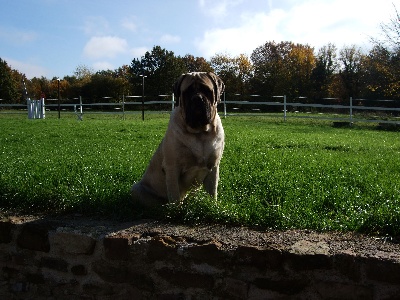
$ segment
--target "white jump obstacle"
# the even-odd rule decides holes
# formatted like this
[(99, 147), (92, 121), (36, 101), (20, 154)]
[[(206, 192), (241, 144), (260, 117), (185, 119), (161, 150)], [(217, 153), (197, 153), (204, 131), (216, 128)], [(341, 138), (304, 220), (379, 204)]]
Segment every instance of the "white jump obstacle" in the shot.
[(27, 101), (28, 119), (45, 119), (45, 105), (44, 98), (43, 98), (39, 100), (32, 100), (29, 98), (28, 97)]

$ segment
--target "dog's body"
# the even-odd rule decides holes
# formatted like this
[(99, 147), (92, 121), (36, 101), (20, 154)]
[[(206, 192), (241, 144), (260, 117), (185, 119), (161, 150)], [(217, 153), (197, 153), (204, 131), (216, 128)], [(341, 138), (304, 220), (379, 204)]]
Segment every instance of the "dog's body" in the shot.
[(205, 189), (212, 197), (216, 198), (219, 176), (219, 166), (224, 146), (224, 133), (221, 121), (217, 112), (217, 105), (224, 89), (224, 85), (220, 78), (212, 73), (196, 72), (182, 75), (174, 85), (174, 92), (177, 102), (177, 106), (172, 113), (165, 136), (152, 158), (141, 180), (132, 186), (131, 193), (135, 202), (147, 207), (173, 202), (182, 202), (189, 190), (203, 185)]

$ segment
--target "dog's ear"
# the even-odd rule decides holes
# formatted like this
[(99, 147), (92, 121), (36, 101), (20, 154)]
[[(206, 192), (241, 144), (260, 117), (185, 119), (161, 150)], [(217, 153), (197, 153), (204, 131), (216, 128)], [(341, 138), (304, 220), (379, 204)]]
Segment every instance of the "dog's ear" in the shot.
[(225, 90), (225, 86), (221, 78), (215, 74), (211, 72), (209, 72), (207, 73), (208, 77), (212, 80), (214, 87), (215, 91), (215, 102), (217, 103), (221, 102), (221, 96)]
[(182, 83), (186, 75), (187, 74), (182, 74), (177, 80), (174, 84), (173, 87), (173, 91), (175, 99), (175, 103), (176, 102), (175, 106), (179, 106), (180, 104), (181, 87), (181, 83)]

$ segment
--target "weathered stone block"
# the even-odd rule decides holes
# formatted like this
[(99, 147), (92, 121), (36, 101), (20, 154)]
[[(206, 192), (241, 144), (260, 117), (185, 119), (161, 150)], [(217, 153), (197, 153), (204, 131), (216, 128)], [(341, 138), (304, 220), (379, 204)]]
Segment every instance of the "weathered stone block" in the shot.
[(39, 273), (28, 273), (26, 276), (26, 280), (31, 283), (36, 284), (44, 284), (45, 282), (45, 280), (43, 274)]
[(12, 255), (11, 255), (13, 263), (14, 263), (17, 265), (21, 265), (21, 266), (25, 265), (29, 265), (34, 266), (32, 265), (37, 265), (37, 262), (35, 258), (36, 256), (36, 252), (30, 251), (20, 251), (22, 252), (12, 253)]
[(339, 254), (334, 256), (333, 261), (334, 259), (334, 268), (337, 270), (344, 276), (355, 282), (359, 282), (361, 279), (361, 267), (362, 263), (361, 259), (353, 255), (343, 254)]
[(162, 294), (158, 294), (156, 299), (159, 300), (183, 300), (187, 299), (187, 298), (184, 293), (166, 293)]
[(243, 281), (231, 278), (225, 278), (222, 285), (222, 294), (221, 296), (225, 298), (236, 299), (247, 299), (248, 295), (248, 291), (249, 287), (247, 283)]
[(286, 265), (290, 268), (296, 271), (300, 271), (313, 270), (322, 269), (327, 270), (332, 268), (332, 261), (330, 257), (321, 254), (307, 255), (301, 255), (290, 253), (285, 253), (284, 258)]
[(307, 280), (299, 278), (300, 279), (280, 279), (282, 280), (277, 279), (261, 278), (256, 278), (253, 283), (257, 288), (277, 292), (281, 294), (290, 295), (294, 295), (300, 293), (303, 289), (307, 287), (308, 284)]
[(373, 299), (373, 289), (370, 287), (343, 283), (331, 282), (320, 282), (315, 285), (316, 290), (321, 299), (340, 300), (344, 299), (353, 300), (368, 300)]
[(222, 264), (224, 260), (224, 256), (222, 251), (220, 249), (221, 245), (218, 243), (208, 243), (210, 244), (198, 245), (190, 247), (189, 247), (187, 251), (189, 255), (195, 262), (200, 263), (206, 263), (210, 265), (217, 265)]
[(138, 266), (132, 266), (123, 262), (117, 262), (113, 263), (108, 261), (101, 260), (93, 263), (92, 266), (92, 270), (97, 274), (105, 281), (111, 283), (128, 283), (134, 286), (140, 287), (146, 290), (152, 290), (154, 285), (152, 279), (147, 275), (150, 274), (150, 270), (146, 269), (139, 269)]
[(105, 283), (90, 282), (92, 283), (84, 283), (82, 286), (82, 290), (85, 295), (94, 296), (110, 296), (115, 294), (113, 287), (109, 284)]
[(259, 249), (255, 247), (243, 246), (239, 246), (236, 250), (234, 255), (236, 263), (241, 264), (247, 264), (255, 267), (259, 269), (263, 269), (268, 268), (275, 270), (279, 269), (282, 264), (282, 255), (280, 251), (275, 249)]
[(170, 283), (176, 286), (186, 288), (200, 288), (209, 290), (214, 287), (214, 279), (212, 276), (201, 274), (185, 272), (185, 271), (172, 270), (167, 268), (162, 269), (157, 271), (158, 275)]
[(82, 265), (74, 265), (76, 266), (72, 266), (71, 269), (72, 274), (74, 274), (76, 276), (83, 276), (88, 274), (86, 266)]
[(147, 256), (148, 260), (151, 262), (159, 260), (172, 259), (172, 258), (177, 256), (176, 250), (175, 249), (175, 245), (171, 245), (170, 243), (165, 242), (163, 238), (161, 237), (156, 237), (150, 241)]
[(47, 257), (42, 257), (41, 261), (40, 262), (41, 267), (63, 272), (68, 272), (68, 268), (69, 264), (64, 260), (59, 258)]
[(12, 223), (10, 222), (0, 222), (0, 243), (10, 243), (12, 240)]
[(114, 260), (128, 260), (129, 256), (129, 242), (127, 238), (117, 238), (107, 237), (109, 238), (104, 238), (103, 243), (105, 251), (105, 256), (107, 259)]
[(55, 252), (71, 254), (76, 255), (91, 255), (93, 252), (96, 244), (96, 240), (88, 236), (72, 233), (57, 232), (50, 234), (49, 239), (52, 251)]
[(400, 264), (388, 261), (381, 261), (377, 259), (370, 259), (366, 265), (366, 274), (368, 279), (393, 284), (400, 284)]
[(22, 230), (17, 239), (17, 244), (20, 248), (44, 252), (50, 252), (50, 245), (48, 235), (49, 228), (46, 224), (42, 224), (28, 223), (23, 226)]

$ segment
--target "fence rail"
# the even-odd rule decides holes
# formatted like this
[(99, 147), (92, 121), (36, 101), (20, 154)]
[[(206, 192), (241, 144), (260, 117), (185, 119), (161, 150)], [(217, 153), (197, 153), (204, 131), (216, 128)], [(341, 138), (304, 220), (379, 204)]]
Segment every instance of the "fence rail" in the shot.
[[(286, 96), (273, 96), (272, 99), (277, 101), (264, 101), (226, 100), (226, 96), (224, 93), (221, 105), (223, 106), (223, 117), (246, 115), (271, 115), (271, 112), (266, 112), (266, 107), (275, 107), (274, 117), (281, 116), (285, 122), (289, 118), (303, 118), (328, 120), (353, 123), (356, 122), (372, 122), (379, 123), (400, 124), (400, 101), (388, 100), (367, 100), (378, 105), (385, 102), (390, 102), (395, 103), (397, 107), (372, 106), (360, 105), (365, 99), (355, 99), (349, 98), (348, 104), (329, 104), (294, 102), (288, 102)], [(101, 109), (105, 107), (114, 108), (113, 110), (105, 113), (111, 114), (122, 114), (123, 118), (127, 114), (136, 113), (141, 109), (132, 110), (132, 107), (143, 107), (142, 101), (123, 101), (112, 103), (108, 102), (98, 103), (62, 103), (59, 105), (55, 103), (45, 103), (46, 110), (52, 109), (56, 110), (60, 107), (63, 111), (68, 110), (80, 115), (82, 120), (83, 114), (96, 113), (100, 112), (104, 113)], [(27, 105), (21, 104), (4, 104), (0, 102), (0, 113), (27, 113)], [(143, 101), (146, 107), (154, 105), (166, 105), (164, 111), (174, 110), (175, 101), (172, 96), (170, 100), (155, 100)], [(383, 112), (386, 116), (382, 117), (367, 118), (363, 115), (354, 112), (366, 111)], [(309, 115), (299, 114), (297, 108), (308, 108), (318, 110), (318, 115)], [(324, 112), (335, 110), (341, 112), (331, 113), (326, 113)], [(327, 100), (335, 100), (335, 98), (324, 98)], [(140, 98), (135, 96), (129, 96), (128, 98)], [(300, 97), (294, 100), (300, 99), (304, 99), (304, 97)], [(397, 116), (391, 117), (391, 113)], [(254, 96), (262, 97), (257, 95), (251, 95)]]

